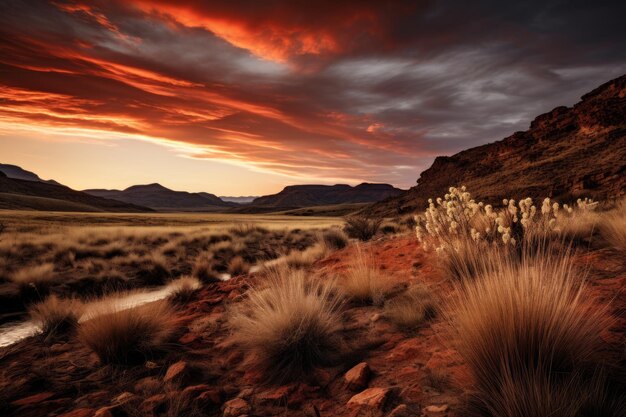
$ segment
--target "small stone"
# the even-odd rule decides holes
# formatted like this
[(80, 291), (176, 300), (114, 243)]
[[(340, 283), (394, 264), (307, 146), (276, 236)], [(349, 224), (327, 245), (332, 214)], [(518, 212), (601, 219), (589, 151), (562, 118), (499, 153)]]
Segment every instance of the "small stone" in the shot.
[(441, 413), (447, 411), (449, 408), (449, 406), (444, 404), (445, 405), (436, 406), (438, 405), (431, 405), (424, 408), (424, 411), (434, 413)]
[(175, 380), (180, 381), (189, 370), (188, 364), (184, 361), (178, 361), (170, 366), (167, 371), (164, 378), (164, 382), (171, 382)]
[(240, 398), (236, 398), (229, 401), (224, 404), (224, 408), (223, 417), (239, 417), (248, 414), (250, 411), (250, 407), (247, 401)]
[(51, 392), (45, 392), (26, 397), (12, 402), (11, 404), (14, 405), (19, 406), (37, 404), (42, 402), (48, 399), (55, 394)]
[(167, 399), (167, 394), (157, 394), (145, 400), (141, 404), (140, 409), (146, 413), (150, 415), (154, 415), (164, 411), (165, 406)]
[(351, 369), (345, 374), (345, 379), (347, 383), (349, 388), (354, 391), (358, 391), (363, 389), (363, 388), (367, 387), (370, 378), (371, 372), (369, 366), (366, 362), (362, 362), (355, 366)]
[(373, 314), (370, 318), (370, 321), (373, 322), (377, 322), (381, 317), (382, 316), (378, 313)]
[(79, 408), (67, 413), (62, 414), (57, 417), (91, 417), (93, 414), (94, 409), (88, 408)]
[(123, 404), (135, 399), (135, 394), (134, 394), (130, 392), (124, 392), (113, 399), (113, 404)]
[(391, 394), (391, 389), (385, 388), (370, 388), (365, 390), (360, 393), (355, 395), (348, 401), (348, 405), (363, 405), (378, 409), (382, 409), (385, 405)]
[(156, 363), (152, 361), (148, 361), (145, 363), (145, 367), (149, 369), (154, 369), (158, 368), (159, 365)]
[(288, 386), (284, 386), (271, 390), (265, 391), (257, 395), (256, 397), (259, 402), (263, 404), (270, 404), (285, 403), (289, 394), (293, 391), (293, 387)]
[(193, 342), (198, 339), (198, 335), (194, 333), (190, 332), (187, 333), (178, 339), (181, 344), (189, 344)]
[(400, 404), (395, 408), (391, 411), (387, 417), (410, 417), (413, 415), (406, 405), (404, 404)]
[(112, 407), (103, 407), (105, 408), (101, 408), (96, 411), (93, 416), (96, 417), (113, 417), (113, 413), (110, 411), (114, 408)]

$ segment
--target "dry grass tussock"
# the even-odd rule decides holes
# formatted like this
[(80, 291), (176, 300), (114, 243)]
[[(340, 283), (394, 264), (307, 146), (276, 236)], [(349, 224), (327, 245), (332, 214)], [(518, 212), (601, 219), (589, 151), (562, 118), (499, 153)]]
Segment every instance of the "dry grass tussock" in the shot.
[(625, 255), (626, 253), (626, 201), (622, 201), (614, 210), (604, 216), (599, 226), (602, 237), (611, 247)]
[(28, 310), (31, 317), (40, 327), (42, 331), (42, 335), (47, 339), (56, 337), (73, 332), (75, 330), (82, 315), (84, 307), (81, 301), (74, 299), (62, 299), (52, 295), (42, 302), (35, 304)]
[(356, 302), (368, 304), (381, 304), (385, 296), (391, 289), (393, 284), (389, 276), (377, 266), (367, 254), (359, 247), (357, 247), (355, 255), (347, 271), (337, 282), (341, 290), (347, 297)]
[(560, 255), (550, 254), (527, 256), (515, 263), (485, 254), (484, 264), (488, 265), (475, 280), (467, 280), (458, 288), (459, 296), (453, 302), (450, 316), (456, 330), (459, 351), (468, 365), (475, 379), (474, 413), (481, 416), (506, 417), (549, 416), (577, 417), (596, 414), (581, 414), (582, 410), (598, 410), (601, 404), (594, 404), (598, 396), (588, 381), (600, 372), (604, 365), (602, 352), (604, 344), (600, 334), (612, 324), (606, 308), (587, 298), (579, 272), (574, 269), (571, 255), (563, 251)]
[(386, 301), (384, 308), (384, 317), (400, 328), (413, 328), (436, 316), (438, 309), (438, 302), (430, 289), (424, 285), (415, 285), (410, 287), (404, 292)]
[(358, 239), (362, 241), (367, 241), (374, 237), (378, 232), (383, 221), (383, 219), (378, 217), (373, 217), (363, 214), (358, 214), (346, 218), (345, 221), (344, 231), (349, 237)]
[(283, 258), (285, 264), (290, 268), (298, 269), (301, 268), (307, 268), (317, 261), (324, 258), (329, 254), (330, 250), (324, 243), (319, 243), (302, 251), (293, 251), (291, 252)]
[(344, 232), (339, 229), (334, 228), (320, 233), (318, 240), (324, 244), (329, 250), (337, 250), (345, 248), (348, 244), (348, 238)]
[(177, 328), (177, 319), (174, 309), (166, 302), (155, 302), (127, 309), (117, 308), (113, 303), (101, 305), (98, 311), (92, 312), (92, 317), (88, 317), (79, 326), (78, 334), (81, 341), (95, 352), (102, 363), (123, 364), (132, 364), (139, 363), (152, 356), (165, 350), (168, 342)]
[(228, 271), (232, 276), (236, 276), (246, 274), (250, 269), (250, 264), (245, 261), (243, 257), (239, 256), (235, 256), (229, 261), (228, 266)]
[(284, 382), (293, 380), (309, 375), (317, 367), (336, 365), (340, 361), (344, 351), (344, 341), (341, 334), (342, 328), (340, 313), (341, 299), (332, 286), (307, 277), (304, 271), (281, 268), (272, 270), (263, 281), (264, 286), (254, 287), (247, 293), (247, 297), (231, 311), (230, 322), (235, 342), (253, 355), (254, 364), (262, 370), (269, 381)]
[(202, 282), (197, 278), (190, 276), (184, 276), (169, 283), (168, 287), (172, 290), (169, 299), (175, 304), (184, 304), (192, 300), (198, 291), (202, 286)]

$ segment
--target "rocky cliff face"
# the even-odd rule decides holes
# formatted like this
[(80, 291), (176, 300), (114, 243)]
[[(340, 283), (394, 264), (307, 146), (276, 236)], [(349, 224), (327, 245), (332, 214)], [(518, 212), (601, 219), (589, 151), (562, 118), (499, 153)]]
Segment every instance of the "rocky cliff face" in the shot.
[(526, 197), (541, 198), (548, 196), (564, 200), (586, 197), (597, 199), (618, 198), (626, 193), (626, 74), (601, 86), (582, 97), (581, 101), (571, 108), (559, 107), (536, 118), (527, 131), (516, 133), (500, 141), (466, 150), (449, 157), (437, 157), (431, 167), (421, 174), (416, 186), (400, 196), (388, 199), (374, 205), (368, 210), (381, 215), (392, 216), (414, 212), (426, 208), (428, 198), (442, 196), (450, 185), (466, 185), (477, 199), (492, 202), (508, 197), (519, 199)]

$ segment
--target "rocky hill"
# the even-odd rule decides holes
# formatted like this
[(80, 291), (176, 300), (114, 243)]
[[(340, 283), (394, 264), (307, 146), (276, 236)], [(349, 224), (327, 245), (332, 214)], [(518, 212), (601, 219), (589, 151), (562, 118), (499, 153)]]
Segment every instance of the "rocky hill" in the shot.
[(90, 195), (62, 185), (40, 181), (13, 178), (9, 178), (4, 172), (0, 171), (0, 209), (57, 211), (114, 212), (136, 212), (151, 211), (150, 209), (136, 205)]
[(158, 183), (143, 185), (137, 185), (121, 190), (90, 189), (84, 191), (92, 195), (116, 200), (148, 207), (156, 210), (167, 211), (217, 211), (226, 209), (238, 205), (236, 203), (226, 202), (214, 195), (209, 193), (192, 193), (181, 191), (176, 191), (166, 188)]
[(28, 171), (16, 165), (8, 164), (0, 164), (0, 172), (4, 173), (8, 178), (18, 179), (32, 181), (48, 183), (59, 185), (62, 185), (57, 182), (53, 180), (43, 180), (36, 174), (34, 172)]
[(616, 198), (624, 195), (626, 191), (626, 75), (604, 84), (582, 97), (581, 101), (572, 107), (559, 107), (536, 118), (527, 131), (518, 132), (500, 141), (469, 149), (448, 157), (437, 157), (430, 168), (421, 173), (416, 186), (399, 196), (391, 198), (374, 205), (366, 210), (379, 215), (392, 216), (415, 212), (425, 208), (428, 198), (442, 196), (450, 185), (466, 185), (475, 197), (482, 200), (492, 202), (508, 197), (517, 199), (529, 196), (535, 198), (550, 196), (564, 201), (586, 196), (598, 199)]
[(379, 201), (383, 199), (401, 194), (402, 190), (396, 188), (388, 184), (377, 184), (363, 183), (354, 187), (344, 184), (330, 185), (301, 185), (287, 186), (279, 193), (256, 198), (249, 207), (264, 209), (272, 208), (281, 209), (290, 209), (315, 206), (340, 204), (369, 203)]

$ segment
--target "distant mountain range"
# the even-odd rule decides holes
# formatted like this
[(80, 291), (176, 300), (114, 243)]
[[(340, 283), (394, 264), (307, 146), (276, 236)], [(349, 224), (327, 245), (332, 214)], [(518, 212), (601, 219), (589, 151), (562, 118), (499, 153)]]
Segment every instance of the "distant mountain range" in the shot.
[(223, 211), (228, 208), (237, 207), (236, 203), (223, 201), (218, 197), (213, 194), (204, 192), (200, 193), (191, 193), (183, 191), (175, 191), (167, 188), (157, 183), (131, 186), (123, 190), (89, 189), (83, 191), (91, 195), (120, 201), (128, 203), (147, 207), (161, 211)]
[[(28, 177), (33, 179), (9, 178), (4, 171), (4, 164), (0, 168), (0, 209), (59, 211), (110, 212), (139, 212), (152, 211), (147, 208), (94, 196), (78, 191), (73, 190), (65, 186), (54, 183), (43, 181), (36, 175), (32, 173)], [(21, 177), (25, 171), (8, 170), (14, 176), (16, 171)]]
[(343, 204), (364, 203), (370, 203), (401, 194), (404, 191), (387, 184), (379, 184), (363, 183), (353, 187), (345, 184), (329, 185), (299, 185), (287, 186), (280, 192), (276, 194), (264, 196), (254, 199), (250, 205), (243, 210), (250, 212), (255, 210), (262, 211), (268, 211), (269, 209), (284, 210), (315, 206)]
[(498, 202), (505, 198), (543, 198), (549, 195), (567, 202), (582, 196), (598, 199), (618, 198), (626, 194), (626, 74), (601, 86), (582, 97), (581, 101), (571, 108), (559, 107), (536, 118), (527, 131), (518, 132), (500, 141), (469, 149), (448, 157), (437, 157), (430, 168), (421, 173), (416, 185), (406, 192), (371, 206), (365, 210), (383, 216), (392, 216), (415, 212), (426, 208), (428, 198), (443, 196), (449, 186), (465, 185), (477, 199), (489, 202)]
[(23, 180), (40, 182), (61, 185), (57, 182), (53, 180), (45, 180), (41, 179), (38, 175), (30, 171), (25, 170), (19, 166), (8, 164), (0, 164), (0, 172), (4, 173), (8, 178), (19, 179)]

